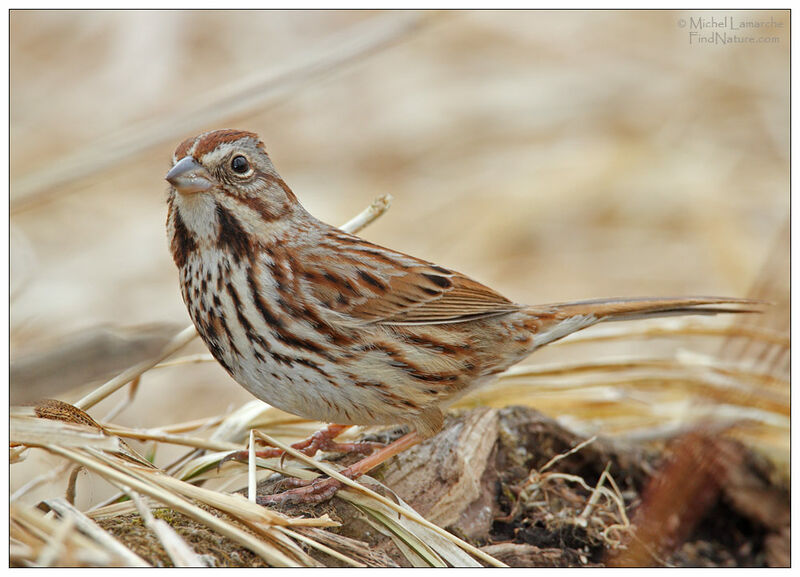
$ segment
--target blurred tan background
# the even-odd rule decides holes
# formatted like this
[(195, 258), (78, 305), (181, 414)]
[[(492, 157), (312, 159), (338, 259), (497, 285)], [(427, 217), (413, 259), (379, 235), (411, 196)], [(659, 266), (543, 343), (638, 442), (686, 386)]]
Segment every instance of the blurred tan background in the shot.
[[(391, 210), (362, 234), (370, 240), (453, 267), (519, 301), (538, 303), (609, 296), (705, 294), (743, 296), (750, 290), (789, 217), (789, 17), (785, 12), (556, 11), (538, 12), (223, 12), (11, 11), (11, 321), (12, 401), (43, 395), (75, 400), (74, 386), (97, 383), (157, 348), (188, 321), (164, 235), (166, 174), (174, 148), (183, 138), (211, 128), (236, 127), (260, 133), (278, 170), (309, 210), (322, 219), (340, 225), (385, 192), (394, 196)], [(118, 421), (147, 427), (211, 415), (250, 399), (218, 366), (206, 364), (185, 369), (177, 380), (168, 368), (145, 375), (136, 403)], [(773, 22), (772, 26), (727, 33), (771, 41), (723, 45), (700, 42), (714, 31), (692, 29), (691, 18), (727, 18), (742, 22)]]

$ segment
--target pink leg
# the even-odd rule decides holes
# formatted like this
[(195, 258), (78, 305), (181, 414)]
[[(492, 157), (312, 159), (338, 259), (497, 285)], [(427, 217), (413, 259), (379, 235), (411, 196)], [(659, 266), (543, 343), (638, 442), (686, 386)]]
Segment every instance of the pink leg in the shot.
[[(352, 425), (342, 425), (332, 424), (322, 430), (318, 431), (306, 439), (290, 445), (291, 447), (309, 456), (313, 456), (320, 450), (325, 451), (368, 454), (375, 449), (383, 447), (381, 443), (368, 442), (346, 443), (337, 443), (333, 440)], [(272, 458), (284, 456), (283, 450), (275, 448), (270, 448), (255, 452), (256, 456), (262, 458)], [(219, 466), (230, 460), (248, 461), (249, 455), (248, 451), (238, 451), (228, 455), (220, 461)]]
[[(333, 478), (318, 479), (311, 481), (302, 481), (294, 484), (303, 484), (303, 486), (276, 494), (257, 497), (257, 503), (264, 505), (295, 503), (317, 503), (330, 499), (344, 484)], [(407, 434), (388, 445), (382, 448), (340, 472), (345, 477), (354, 479), (364, 474), (399, 453), (421, 442), (424, 438), (415, 431)]]

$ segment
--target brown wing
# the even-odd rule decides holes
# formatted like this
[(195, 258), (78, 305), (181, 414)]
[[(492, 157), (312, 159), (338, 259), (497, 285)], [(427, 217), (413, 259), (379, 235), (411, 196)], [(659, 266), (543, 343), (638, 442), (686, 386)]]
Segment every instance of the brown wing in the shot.
[(327, 258), (317, 259), (313, 271), (305, 259), (306, 267), (302, 274), (309, 282), (309, 289), (322, 305), (338, 314), (358, 321), (382, 324), (436, 324), (461, 322), (513, 312), (523, 308), (491, 289), (461, 274), (417, 258), (384, 248), (338, 230), (332, 230), (314, 251), (319, 257), (330, 249), (335, 251)]

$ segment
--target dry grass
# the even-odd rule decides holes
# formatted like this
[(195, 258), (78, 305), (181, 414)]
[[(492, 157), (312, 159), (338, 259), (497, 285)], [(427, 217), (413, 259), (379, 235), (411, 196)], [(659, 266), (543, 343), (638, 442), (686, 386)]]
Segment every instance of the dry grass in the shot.
[[(56, 355), (60, 346), (101, 325), (125, 329), (158, 321), (178, 328), (188, 324), (163, 239), (163, 174), (175, 142), (202, 129), (233, 125), (261, 132), (281, 173), (312, 212), (328, 221), (343, 222), (379, 193), (395, 197), (393, 213), (368, 232), (369, 239), (461, 269), (516, 300), (534, 303), (613, 295), (696, 294), (752, 295), (777, 303), (763, 319), (661, 322), (594, 329), (541, 351), (533, 365), (516, 368), (460, 404), (528, 404), (581, 431), (636, 442), (661, 441), (705, 424), (755, 448), (788, 470), (789, 429), (788, 334), (788, 13), (740, 11), (735, 17), (783, 21), (777, 45), (690, 46), (678, 12), (376, 13), (13, 12), (11, 18), (11, 350), (12, 362), (34, 355), (50, 375), (67, 374), (70, 360)], [(20, 565), (136, 565), (143, 561), (90, 522), (141, 513), (176, 565), (202, 563), (145, 509), (165, 504), (245, 547), (267, 565), (314, 565), (308, 546), (352, 565), (380, 563), (352, 544), (317, 531), (327, 520), (299, 520), (271, 514), (233, 493), (249, 483), (240, 465), (215, 466), (225, 452), (244, 447), (252, 427), (286, 444), (319, 427), (251, 400), (216, 367), (188, 329), (111, 380), (92, 372), (91, 350), (70, 357), (83, 371), (77, 385), (45, 393), (90, 410), (105, 431), (12, 414), (12, 448), (11, 561)], [(553, 522), (585, 522), (611, 545), (626, 522), (611, 480), (593, 487), (540, 470), (533, 473), (523, 503), (545, 514), (558, 496)], [(344, 493), (394, 538), (413, 565), (474, 564), (481, 553), (374, 496), (350, 490)], [(127, 439), (161, 471), (134, 464), (119, 451), (118, 438)], [(309, 475), (308, 465), (286, 460), (287, 473)], [(43, 500), (55, 511), (45, 514), (33, 506)]]

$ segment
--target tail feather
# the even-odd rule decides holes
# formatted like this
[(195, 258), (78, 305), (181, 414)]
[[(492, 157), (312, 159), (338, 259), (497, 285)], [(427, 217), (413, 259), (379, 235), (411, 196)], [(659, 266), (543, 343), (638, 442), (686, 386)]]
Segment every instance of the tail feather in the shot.
[(537, 347), (562, 338), (574, 332), (601, 322), (621, 321), (683, 315), (711, 315), (723, 313), (759, 313), (767, 303), (758, 300), (714, 297), (678, 297), (674, 298), (623, 298), (599, 299), (531, 307), (527, 309), (538, 326), (535, 332), (534, 341)]
[(588, 300), (552, 305), (557, 311), (559, 316), (568, 316), (590, 314), (597, 316), (599, 321), (626, 320), (638, 318), (647, 318), (678, 315), (704, 315), (724, 313), (754, 313), (763, 311), (764, 302), (750, 299), (711, 297), (668, 297), (666, 298), (620, 298)]

